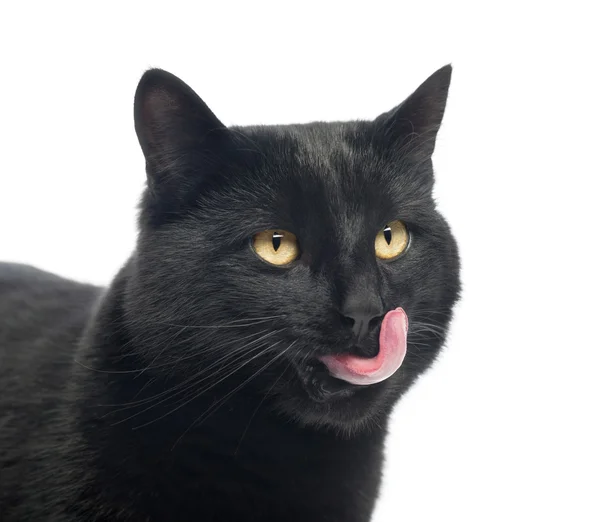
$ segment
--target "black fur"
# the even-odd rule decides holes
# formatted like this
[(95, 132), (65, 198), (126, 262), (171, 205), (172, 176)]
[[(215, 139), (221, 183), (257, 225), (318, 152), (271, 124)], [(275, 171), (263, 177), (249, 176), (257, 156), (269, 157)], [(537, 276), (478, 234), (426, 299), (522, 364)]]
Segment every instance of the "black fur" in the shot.
[[(148, 185), (141, 205), (139, 238), (136, 250), (107, 290), (80, 284), (24, 266), (0, 264), (0, 520), (6, 521), (323, 521), (364, 522), (370, 519), (379, 487), (387, 419), (398, 398), (433, 361), (442, 344), (459, 290), (459, 264), (456, 243), (434, 204), (431, 156), (445, 106), (451, 71), (448, 65), (434, 74), (403, 104), (372, 122), (318, 123), (303, 125), (226, 128), (187, 85), (163, 70), (150, 70), (142, 78), (135, 99), (136, 130), (147, 161)], [(359, 343), (341, 312), (349, 304), (367, 307), (378, 302), (386, 311), (402, 305), (410, 320), (408, 355), (401, 369), (386, 381), (360, 389), (332, 378), (314, 356), (351, 350), (368, 357), (377, 354), (379, 324)], [(298, 236), (303, 255), (287, 269), (263, 263), (248, 245), (250, 236), (269, 227), (288, 229)], [(374, 237), (392, 219), (403, 219), (411, 233), (410, 249), (395, 262), (382, 262), (374, 256)]]

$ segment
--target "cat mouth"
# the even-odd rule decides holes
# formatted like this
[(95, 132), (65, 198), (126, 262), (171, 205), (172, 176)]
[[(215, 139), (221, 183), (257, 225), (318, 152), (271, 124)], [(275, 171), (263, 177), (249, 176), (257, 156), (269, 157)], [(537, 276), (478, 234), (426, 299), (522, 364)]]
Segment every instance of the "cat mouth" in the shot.
[(319, 358), (330, 371), (331, 375), (339, 379), (355, 385), (364, 386), (379, 383), (389, 378), (400, 368), (406, 354), (407, 346), (408, 320), (406, 314), (401, 307), (388, 312), (385, 316), (382, 323), (379, 340), (379, 352), (375, 357), (369, 358), (361, 357), (351, 354), (326, 355)]
[(342, 399), (352, 396), (355, 392), (359, 390), (359, 386), (354, 385), (348, 382), (336, 378), (332, 376), (327, 366), (318, 358), (313, 358), (301, 365), (297, 364), (296, 369), (304, 388), (312, 400), (319, 403)]
[(379, 352), (375, 357), (367, 358), (348, 353), (319, 356), (305, 364), (303, 368), (299, 368), (300, 377), (311, 398), (320, 402), (332, 399), (341, 398), (350, 396), (362, 387), (367, 387), (384, 381), (391, 377), (401, 366), (405, 357), (407, 349), (408, 317), (402, 308), (397, 308), (388, 312), (383, 319), (379, 339)]

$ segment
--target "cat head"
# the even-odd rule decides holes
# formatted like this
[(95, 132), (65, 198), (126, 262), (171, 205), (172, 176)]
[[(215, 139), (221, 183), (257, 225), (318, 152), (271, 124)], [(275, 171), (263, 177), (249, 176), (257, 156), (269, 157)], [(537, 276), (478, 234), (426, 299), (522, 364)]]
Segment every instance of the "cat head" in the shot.
[[(431, 159), (446, 103), (452, 68), (447, 66), (437, 71), (400, 105), (372, 121), (362, 121), (226, 128), (189, 86), (165, 71), (155, 69), (144, 73), (135, 96), (135, 127), (146, 161), (148, 185), (141, 204), (140, 229), (129, 311), (150, 360), (178, 360), (168, 371), (185, 381), (204, 371), (221, 384), (231, 383), (231, 389), (244, 385), (240, 393), (268, 394), (273, 407), (302, 423), (352, 431), (383, 419), (403, 391), (433, 362), (443, 342), (459, 288), (459, 264), (456, 244), (432, 197), (434, 178)], [(402, 306), (409, 319), (407, 352), (402, 367), (384, 381), (362, 387), (333, 377), (321, 358), (344, 353), (368, 359), (378, 355), (381, 324), (386, 312)]]

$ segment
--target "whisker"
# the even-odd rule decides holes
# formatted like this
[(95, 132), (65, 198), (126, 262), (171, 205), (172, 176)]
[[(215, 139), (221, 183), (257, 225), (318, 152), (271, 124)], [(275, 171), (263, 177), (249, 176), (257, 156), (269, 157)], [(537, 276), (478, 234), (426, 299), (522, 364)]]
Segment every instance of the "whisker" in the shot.
[[(181, 383), (148, 399), (141, 401), (135, 404), (123, 407), (108, 413), (104, 417), (128, 410), (138, 406), (142, 406), (145, 404), (149, 404), (147, 407), (131, 415), (112, 424), (114, 426), (130, 420), (176, 397), (197, 386), (201, 383), (209, 379), (213, 374), (206, 375), (206, 377), (198, 378), (202, 373), (206, 373), (206, 370), (195, 374)], [(231, 360), (221, 369), (229, 369), (237, 364), (238, 360)], [(246, 352), (247, 354), (264, 348), (265, 344), (262, 344)], [(239, 368), (232, 371), (231, 374), (235, 373)]]
[[(241, 328), (264, 323), (277, 318), (285, 317), (286, 316), (283, 314), (252, 319), (245, 318), (243, 319), (234, 320), (226, 324), (218, 325), (184, 325), (165, 322), (159, 322), (159, 324), (175, 327), (180, 327), (192, 329), (211, 329), (234, 328)], [(233, 323), (238, 323), (241, 322), (244, 324), (230, 324)]]
[(146, 388), (156, 381), (156, 377), (153, 377), (149, 379), (148, 380), (136, 393), (133, 398), (135, 399), (135, 397), (139, 396)]
[[(221, 349), (221, 346), (208, 346), (203, 350), (199, 350), (188, 356), (182, 357), (176, 360), (152, 366), (148, 366), (139, 369), (125, 370), (104, 370), (90, 367), (77, 360), (74, 361), (86, 369), (99, 373), (116, 374), (125, 374), (142, 373), (147, 370), (152, 369), (160, 368), (174, 364), (175, 364), (183, 360), (186, 360), (211, 351), (215, 351)], [(162, 354), (166, 348), (174, 348), (178, 346), (178, 343), (166, 346), (161, 351)], [(268, 331), (263, 329), (261, 332), (252, 333), (244, 339)], [(237, 339), (227, 344), (232, 344), (239, 341), (239, 339)], [(187, 339), (183, 342), (191, 342), (191, 339)], [(271, 331), (275, 333), (282, 330)]]
[(235, 393), (261, 373), (268, 367), (281, 357), (286, 354), (297, 341), (293, 341), (291, 345), (268, 362), (260, 369), (230, 392), (225, 395), (225, 396), (212, 406), (202, 415), (193, 422), (176, 441), (171, 449), (173, 450), (178, 443), (189, 431), (189, 430), (199, 422), (202, 422), (218, 409)]
[[(274, 331), (243, 346), (237, 348), (231, 352), (229, 352), (206, 367), (197, 372), (193, 375), (170, 389), (159, 393), (149, 398), (129, 403), (125, 403), (118, 406), (125, 406), (106, 414), (109, 415), (124, 411), (133, 407), (142, 405), (157, 399), (166, 394), (172, 395), (146, 409), (139, 412), (142, 413), (153, 407), (162, 403), (166, 400), (175, 396), (202, 382), (209, 377), (197, 380), (201, 375), (206, 373), (217, 366), (221, 363), (228, 361), (222, 369), (230, 368), (236, 361), (232, 361), (239, 353), (244, 352), (248, 354), (264, 347), (264, 343), (254, 347), (255, 348), (247, 349), (253, 344), (265, 339), (269, 336), (279, 332)], [(178, 388), (183, 388), (176, 393), (174, 393)]]
[[(163, 347), (159, 352), (150, 362), (147, 367), (142, 369), (135, 378), (136, 380), (140, 376), (148, 369), (152, 367), (152, 366), (158, 359), (169, 346), (170, 348), (170, 342), (165, 342), (164, 346)], [(170, 341), (174, 339), (184, 331), (183, 327), (177, 331), (170, 339)]]
[(413, 345), (420, 346), (428, 347), (431, 346), (427, 343), (423, 343), (414, 341), (409, 339), (408, 342), (409, 345)]
[(277, 341), (275, 344), (268, 347), (237, 367), (236, 369), (222, 377), (207, 387), (203, 388), (200, 392), (196, 394), (191, 398), (185, 401), (173, 409), (157, 418), (140, 425), (133, 428), (135, 430), (142, 428), (160, 420), (165, 417), (172, 414), (200, 396), (216, 386), (232, 375), (236, 373), (254, 360), (260, 357), (269, 351), (282, 341)]
[[(269, 330), (261, 330), (261, 331), (252, 333), (247, 336), (237, 339), (231, 341), (224, 344), (220, 344), (212, 346), (206, 347), (205, 349), (196, 351), (196, 352), (190, 355), (181, 357), (174, 361), (174, 364), (196, 357), (199, 355), (204, 355), (209, 352), (213, 351), (217, 351), (221, 350), (229, 345), (237, 343), (258, 335), (262, 335)], [(261, 337), (252, 342), (255, 342), (263, 339), (266, 337)], [(283, 330), (275, 330), (274, 332), (279, 332)]]
[(114, 374), (127, 374), (136, 373), (140, 371), (139, 369), (137, 370), (103, 370), (90, 367), (86, 365), (80, 361), (76, 359), (74, 359), (75, 364), (76, 363), (87, 370), (92, 371), (97, 373)]
[(438, 331), (438, 332), (443, 333), (442, 334), (446, 332), (446, 327), (434, 324), (421, 322), (416, 322), (412, 324), (417, 332), (419, 329), (422, 330), (426, 329)]

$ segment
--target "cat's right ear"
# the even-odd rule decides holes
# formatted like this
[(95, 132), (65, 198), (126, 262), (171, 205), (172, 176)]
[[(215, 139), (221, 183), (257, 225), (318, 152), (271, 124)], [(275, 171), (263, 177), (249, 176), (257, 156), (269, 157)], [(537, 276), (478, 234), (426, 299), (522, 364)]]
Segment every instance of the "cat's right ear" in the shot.
[(388, 113), (383, 114), (375, 119), (374, 123), (379, 140), (389, 149), (406, 151), (427, 156), (432, 156), (434, 150), (436, 138), (444, 115), (452, 73), (452, 65), (446, 65), (435, 72), (426, 80), (401, 104)]
[(134, 108), (135, 129), (145, 158), (149, 185), (154, 191), (163, 192), (170, 189), (181, 190), (183, 185), (189, 185), (193, 178), (201, 178), (209, 166), (214, 163), (214, 157), (227, 138), (228, 131), (208, 107), (190, 87), (174, 75), (159, 69), (150, 69), (142, 77), (135, 93)]

